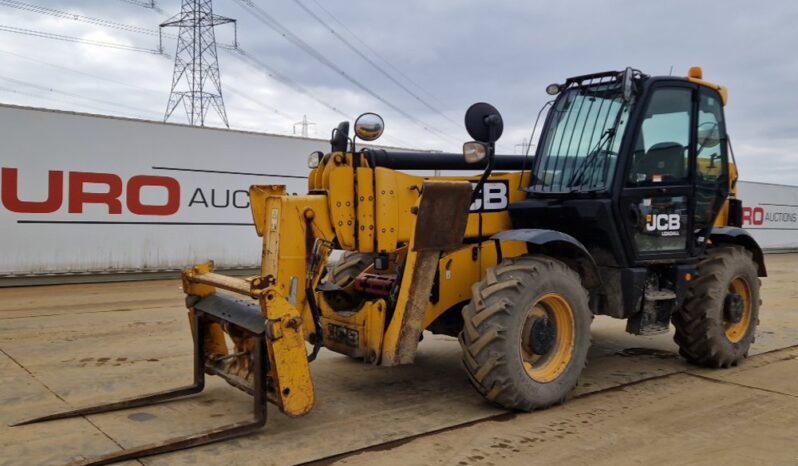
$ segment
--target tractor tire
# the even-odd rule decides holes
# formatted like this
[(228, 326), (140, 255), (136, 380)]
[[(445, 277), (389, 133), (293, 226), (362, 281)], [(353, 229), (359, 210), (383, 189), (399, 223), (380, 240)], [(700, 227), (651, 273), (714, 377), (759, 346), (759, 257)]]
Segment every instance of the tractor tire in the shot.
[(472, 301), (463, 308), (464, 326), (459, 338), (463, 353), (463, 364), (472, 384), (487, 400), (505, 408), (530, 411), (562, 403), (574, 388), (585, 365), (591, 340), (590, 327), (593, 316), (588, 304), (588, 295), (577, 273), (559, 260), (544, 255), (528, 255), (504, 261), (486, 271), (486, 277), (472, 287)]
[(376, 254), (361, 253), (354, 251), (345, 251), (340, 259), (328, 265), (328, 273), (327, 280), (345, 289), (356, 277), (373, 263)]
[[(327, 266), (327, 275), (326, 280), (331, 282), (343, 288), (347, 288), (354, 281), (356, 277), (371, 265), (374, 260), (375, 254), (360, 253), (355, 251), (348, 251), (343, 253), (341, 258)], [(359, 307), (363, 301), (362, 297), (348, 290), (324, 292), (325, 301), (336, 311), (350, 311)]]
[(736, 365), (747, 356), (751, 344), (755, 338), (755, 329), (759, 322), (760, 290), (761, 282), (758, 277), (757, 266), (750, 251), (740, 246), (720, 246), (708, 250), (698, 266), (697, 276), (691, 283), (685, 303), (672, 319), (676, 329), (674, 340), (679, 346), (681, 355), (691, 363), (705, 367), (726, 368)]

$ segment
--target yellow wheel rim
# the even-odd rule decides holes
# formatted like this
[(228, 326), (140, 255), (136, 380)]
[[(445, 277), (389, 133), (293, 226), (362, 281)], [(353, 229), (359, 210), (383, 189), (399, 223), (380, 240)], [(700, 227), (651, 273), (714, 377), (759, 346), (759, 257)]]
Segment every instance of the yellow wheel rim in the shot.
[[(527, 375), (535, 381), (541, 383), (548, 383), (554, 381), (565, 371), (572, 359), (575, 345), (575, 322), (574, 315), (571, 305), (561, 294), (550, 293), (542, 296), (533, 304), (528, 312), (522, 331), (521, 348), (521, 355)], [(547, 340), (553, 340), (542, 344), (535, 339), (536, 332), (539, 337), (541, 325), (545, 330)]]
[(752, 306), (751, 289), (747, 281), (742, 277), (739, 276), (732, 279), (729, 288), (729, 293), (734, 293), (740, 296), (743, 301), (743, 314), (739, 323), (729, 322), (724, 320), (725, 334), (728, 340), (733, 343), (741, 341), (746, 334), (750, 325), (752, 310)]

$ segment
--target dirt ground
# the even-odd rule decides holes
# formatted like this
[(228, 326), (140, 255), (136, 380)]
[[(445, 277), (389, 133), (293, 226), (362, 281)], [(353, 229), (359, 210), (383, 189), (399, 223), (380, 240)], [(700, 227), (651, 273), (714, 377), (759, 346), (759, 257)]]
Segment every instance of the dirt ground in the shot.
[[(318, 403), (311, 415), (290, 420), (271, 407), (268, 425), (256, 434), (231, 441), (125, 463), (153, 465), (415, 464), (490, 465), (541, 463), (564, 464), (753, 464), (798, 465), (798, 270), (798, 255), (769, 255), (767, 261), (770, 277), (764, 280), (761, 322), (750, 358), (735, 369), (711, 371), (691, 367), (678, 357), (670, 335), (636, 337), (624, 333), (624, 322), (598, 317), (593, 324), (594, 341), (588, 366), (572, 399), (562, 406), (530, 414), (508, 413), (486, 404), (470, 386), (460, 366), (457, 340), (428, 334), (420, 346), (416, 365), (393, 368), (375, 367), (324, 351), (312, 368)], [(188, 384), (191, 379), (191, 339), (177, 280), (146, 282), (0, 289), (0, 465), (54, 465), (247, 419), (252, 399), (212, 377), (203, 393), (184, 400), (120, 412), (11, 428), (8, 424), (31, 416)]]

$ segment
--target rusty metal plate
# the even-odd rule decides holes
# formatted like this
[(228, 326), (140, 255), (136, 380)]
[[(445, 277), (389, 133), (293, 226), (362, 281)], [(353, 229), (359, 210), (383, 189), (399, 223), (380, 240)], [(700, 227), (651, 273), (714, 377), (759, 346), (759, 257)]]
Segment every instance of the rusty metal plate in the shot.
[(432, 250), (445, 251), (458, 248), (462, 243), (467, 223), (472, 193), (471, 183), (466, 181), (425, 181), (422, 194), (416, 223), (413, 250), (418, 251)]

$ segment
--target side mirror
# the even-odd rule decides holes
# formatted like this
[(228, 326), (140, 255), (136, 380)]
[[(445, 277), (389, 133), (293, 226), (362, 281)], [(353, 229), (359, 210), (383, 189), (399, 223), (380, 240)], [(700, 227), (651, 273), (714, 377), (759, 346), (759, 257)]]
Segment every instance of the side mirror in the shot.
[(489, 144), (495, 142), (501, 137), (503, 130), (503, 121), (501, 116), (497, 109), (491, 105), (483, 102), (472, 104), (467, 111), (465, 115), (465, 123), (466, 129), (470, 136), (476, 141)]
[(357, 137), (364, 141), (373, 141), (379, 138), (383, 133), (385, 126), (383, 118), (379, 114), (369, 112), (361, 115), (355, 120), (355, 133)]
[(483, 161), (487, 157), (488, 153), (488, 149), (485, 144), (478, 142), (466, 142), (463, 146), (463, 153), (466, 164), (476, 164)]
[(463, 151), (466, 163), (477, 163), (487, 159), (486, 167), (473, 191), (471, 200), (472, 204), (482, 194), (485, 183), (493, 170), (495, 159), (495, 143), (500, 137), (503, 131), (503, 120), (497, 109), (489, 104), (481, 102), (471, 105), (465, 115), (465, 124), (467, 132), (476, 141), (463, 144)]
[(699, 149), (717, 147), (720, 143), (720, 131), (717, 123), (710, 122), (706, 122), (698, 126), (697, 135)]

